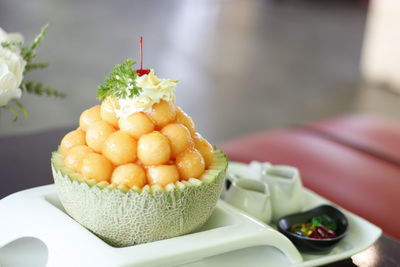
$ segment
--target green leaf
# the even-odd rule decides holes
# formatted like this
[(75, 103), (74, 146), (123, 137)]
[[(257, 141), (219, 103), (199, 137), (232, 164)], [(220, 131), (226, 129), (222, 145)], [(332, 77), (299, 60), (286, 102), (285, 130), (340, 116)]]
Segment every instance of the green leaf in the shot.
[(36, 56), (36, 49), (40, 44), (47, 32), (48, 28), (48, 24), (47, 24), (41, 28), (41, 32), (36, 36), (31, 44), (22, 48), (21, 54), (27, 63), (28, 64), (32, 63), (33, 60)]
[(28, 114), (28, 113), (26, 109), (23, 105), (22, 103), (17, 100), (12, 100), (12, 102), (16, 104), (16, 105), (20, 110), (25, 120), (26, 118), (27, 120)]
[(325, 214), (321, 214), (323, 215), (320, 215), (312, 217), (311, 222), (314, 226), (323, 226), (330, 229), (335, 230), (336, 230), (337, 226), (337, 225), (334, 219), (333, 219), (329, 216)]
[(48, 67), (49, 64), (44, 62), (34, 62), (27, 64), (25, 67), (25, 68), (24, 72), (26, 73), (30, 71), (30, 70), (37, 69), (42, 69)]
[(1, 42), (1, 46), (4, 48), (9, 48), (13, 46), (20, 46), (24, 43), (21, 42), (13, 41), (8, 41), (4, 42)]
[(115, 66), (113, 70), (107, 77), (104, 84), (98, 86), (97, 97), (100, 101), (104, 100), (107, 96), (112, 95), (118, 98), (132, 98), (139, 95), (142, 91), (142, 89), (136, 85), (137, 72), (133, 68), (133, 66), (136, 62), (131, 59), (127, 59), (126, 61), (121, 64)]
[(53, 89), (49, 87), (45, 87), (42, 83), (38, 83), (31, 81), (27, 81), (29, 82), (23, 82), (21, 85), (21, 90), (34, 95), (41, 96), (43, 95), (56, 97), (61, 98), (65, 98), (66, 94), (62, 92)]
[(1, 107), (7, 110), (15, 116), (13, 122), (14, 120), (14, 122), (18, 120), (19, 115), (17, 110), (8, 104)]

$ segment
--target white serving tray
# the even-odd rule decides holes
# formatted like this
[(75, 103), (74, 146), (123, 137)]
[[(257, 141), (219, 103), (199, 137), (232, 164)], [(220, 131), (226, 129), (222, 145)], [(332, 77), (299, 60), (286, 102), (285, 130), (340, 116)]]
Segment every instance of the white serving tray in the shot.
[[(315, 266), (328, 263), (347, 258), (371, 246), (381, 236), (381, 229), (361, 218), (345, 210), (341, 209), (347, 217), (349, 222), (349, 234), (328, 254), (320, 255), (300, 254), (288, 239), (272, 228), (252, 218), (223, 201), (219, 201), (217, 206), (209, 221), (197, 232), (183, 236), (125, 248), (116, 248), (109, 246), (76, 222), (66, 214), (57, 196), (54, 185), (49, 185), (19, 192), (9, 196), (0, 201), (0, 248), (0, 267), (83, 266), (87, 267), (94, 266), (123, 267), (132, 266), (172, 266), (176, 265), (196, 267), (225, 266), (258, 266), (262, 264), (266, 266)], [(305, 210), (329, 202), (311, 191), (304, 189)]]

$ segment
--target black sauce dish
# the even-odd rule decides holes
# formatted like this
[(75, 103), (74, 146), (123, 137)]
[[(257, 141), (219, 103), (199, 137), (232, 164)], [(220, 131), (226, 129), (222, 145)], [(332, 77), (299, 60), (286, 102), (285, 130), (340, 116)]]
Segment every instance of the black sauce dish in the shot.
[[(283, 217), (279, 219), (277, 224), (278, 230), (291, 240), (297, 248), (303, 252), (317, 254), (322, 254), (327, 253), (341, 240), (345, 237), (348, 232), (348, 223), (347, 219), (343, 213), (335, 207), (328, 205), (322, 205), (315, 208), (302, 212), (288, 215)], [(305, 236), (301, 236), (290, 231), (290, 227), (294, 224), (300, 224), (305, 223), (315, 216), (323, 215), (325, 214), (332, 218), (336, 223), (337, 227), (336, 232), (336, 237), (332, 238), (322, 239), (316, 239)]]

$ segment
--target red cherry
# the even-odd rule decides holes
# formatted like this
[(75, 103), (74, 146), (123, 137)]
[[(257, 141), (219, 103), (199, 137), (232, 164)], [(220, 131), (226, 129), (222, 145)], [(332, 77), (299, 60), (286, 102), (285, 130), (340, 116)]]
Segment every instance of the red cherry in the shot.
[(146, 74), (149, 74), (150, 73), (150, 69), (137, 69), (136, 71), (138, 75), (138, 76), (142, 76)]

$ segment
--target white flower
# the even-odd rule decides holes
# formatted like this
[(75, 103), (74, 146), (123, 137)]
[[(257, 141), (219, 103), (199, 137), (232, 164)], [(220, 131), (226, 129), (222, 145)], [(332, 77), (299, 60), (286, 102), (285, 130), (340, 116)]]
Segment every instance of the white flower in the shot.
[[(23, 78), (23, 74), (26, 63), (20, 54), (20, 50), (19, 47), (15, 46), (4, 48), (0, 46), (0, 107), (6, 105), (9, 101), (13, 99), (17, 99), (21, 97), (21, 91), (19, 88), (21, 84)], [(0, 28), (0, 42), (13, 42), (17, 41), (18, 42), (22, 41), (22, 37), (20, 34), (12, 33), (8, 34)]]

